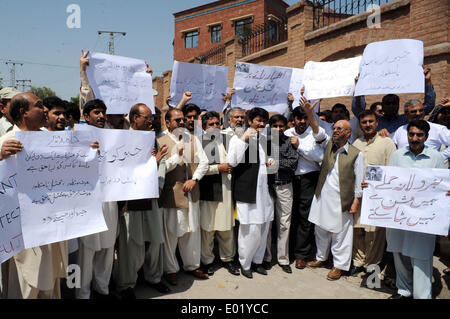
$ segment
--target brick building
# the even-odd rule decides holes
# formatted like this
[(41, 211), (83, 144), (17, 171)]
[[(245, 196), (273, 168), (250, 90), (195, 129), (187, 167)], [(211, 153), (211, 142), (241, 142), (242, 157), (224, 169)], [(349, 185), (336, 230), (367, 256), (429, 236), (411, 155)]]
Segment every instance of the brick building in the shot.
[[(238, 61), (268, 65), (303, 68), (307, 61), (331, 61), (358, 56), (362, 54), (366, 45), (373, 42), (386, 40), (407, 38), (420, 40), (424, 42), (424, 64), (432, 69), (432, 81), (437, 95), (436, 104), (444, 97), (450, 96), (450, 30), (449, 26), (450, 6), (450, 0), (388, 0), (380, 6), (381, 21), (380, 28), (369, 27), (367, 22), (373, 12), (353, 12), (347, 16), (340, 15), (336, 21), (331, 20), (330, 16), (321, 17), (320, 13), (328, 11), (316, 5), (321, 1), (307, 1), (303, 0), (287, 8), (286, 40), (266, 48), (262, 47), (249, 51), (246, 47), (253, 39), (249, 38), (244, 39), (232, 36), (223, 40), (223, 51), (215, 54), (224, 56), (220, 63), (229, 67), (229, 75), (228, 84), (230, 88), (233, 84), (235, 63)], [(157, 98), (156, 106), (164, 106), (163, 97), (169, 96), (169, 91), (171, 71), (166, 71), (161, 79), (154, 79), (154, 85), (162, 95)], [(322, 100), (321, 107), (328, 109), (338, 101), (345, 104), (350, 108), (352, 98), (346, 97)], [(410, 98), (423, 99), (423, 94), (400, 94), (401, 106)], [(214, 53), (203, 60), (192, 58), (187, 62), (198, 63), (209, 63), (208, 59), (214, 62)], [(368, 104), (381, 100), (382, 96), (375, 95), (366, 97)], [(336, 10), (333, 14), (342, 13)]]
[(174, 59), (178, 61), (187, 61), (223, 44), (225, 39), (236, 36), (244, 36), (252, 32), (255, 26), (267, 23), (272, 26), (274, 35), (279, 23), (285, 20), (287, 5), (283, 0), (220, 0), (176, 13), (174, 13), (175, 25), (174, 50)]

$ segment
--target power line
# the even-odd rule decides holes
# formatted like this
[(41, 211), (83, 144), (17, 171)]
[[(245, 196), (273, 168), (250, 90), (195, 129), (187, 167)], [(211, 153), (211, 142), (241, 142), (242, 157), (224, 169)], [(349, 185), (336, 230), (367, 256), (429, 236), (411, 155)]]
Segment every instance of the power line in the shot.
[[(16, 80), (17, 86), (22, 89), (19, 91), (26, 92), (25, 88), (28, 87), (31, 89), (31, 80)], [(28, 83), (30, 84), (27, 84)]]
[[(28, 61), (19, 61), (21, 62), (16, 61), (15, 63), (23, 65), (24, 64), (28, 64), (37, 65), (54, 67), (67, 68), (71, 68), (75, 69), (80, 68), (76, 66), (58, 65), (54, 64), (40, 63)], [(1, 59), (0, 57), (0, 61), (10, 62), (9, 61), (11, 60), (5, 59)], [(8, 64), (7, 62), (6, 64)]]
[(16, 87), (16, 66), (17, 64), (23, 66), (23, 63), (17, 62), (18, 61), (7, 60), (9, 61), (5, 62), (6, 65), (10, 65), (10, 86), (12, 87)]

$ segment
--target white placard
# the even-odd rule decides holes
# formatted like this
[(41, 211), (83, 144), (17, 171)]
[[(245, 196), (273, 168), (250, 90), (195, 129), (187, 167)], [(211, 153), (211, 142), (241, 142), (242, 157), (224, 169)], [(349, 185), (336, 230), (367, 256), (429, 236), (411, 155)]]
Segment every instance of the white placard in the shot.
[(89, 65), (86, 70), (89, 82), (94, 92), (96, 98), (103, 100), (107, 107), (107, 114), (128, 114), (132, 106), (138, 103), (146, 104), (155, 114), (152, 81), (152, 75), (146, 72), (146, 66), (145, 61), (131, 58), (92, 52), (89, 56)]
[(0, 161), (0, 264), (6, 261), (10, 258), (24, 249), (21, 224), (20, 209), (17, 194), (17, 176), (16, 161), (13, 157), (5, 160)]
[(176, 107), (181, 100), (184, 93), (188, 91), (192, 92), (192, 99), (188, 102), (195, 104), (202, 109), (219, 112), (223, 111), (224, 102), (222, 98), (226, 93), (228, 77), (228, 67), (222, 66), (200, 64), (186, 63), (174, 61), (170, 90), (170, 94), (171, 98), (170, 105)]
[(445, 196), (450, 187), (449, 169), (430, 169), (408, 168), (381, 166), (368, 166), (366, 170), (366, 180), (369, 184), (368, 188), (364, 189), (361, 213), (361, 224), (377, 226), (446, 236), (448, 234), (450, 219), (450, 196)]
[(361, 56), (358, 57), (330, 62), (314, 62), (310, 61), (305, 64), (303, 82), (305, 89), (305, 96), (310, 100), (316, 99), (337, 97), (346, 96), (353, 96), (355, 85), (355, 79), (358, 74)]
[(24, 149), (17, 154), (17, 173), (18, 195), (21, 211), (21, 219), (25, 249), (93, 234), (107, 230), (102, 210), (101, 194), (97, 186), (98, 180), (98, 167), (97, 150), (90, 147), (94, 139), (93, 135), (89, 132), (62, 131), (58, 132), (16, 132), (16, 138), (24, 145)]
[(285, 113), (287, 106), (287, 99), (290, 87), (292, 73), (292, 69), (288, 68), (273, 66), (268, 66), (239, 62), (237, 62), (233, 86), (237, 92), (233, 95), (232, 102), (232, 106), (238, 106), (244, 109), (251, 109), (255, 107), (263, 108), (269, 112)]
[(371, 43), (367, 45), (364, 51), (360, 67), (360, 76), (355, 91), (355, 96), (363, 95), (413, 93), (424, 93), (424, 72), (422, 67), (424, 56), (424, 49), (422, 41), (409, 39), (398, 39)]
[(150, 198), (159, 198), (159, 190), (157, 166), (156, 160), (152, 153), (153, 146), (155, 145), (155, 133), (148, 131), (128, 130), (100, 129), (93, 126), (85, 125), (75, 125), (75, 130), (88, 130), (93, 133), (100, 146), (99, 166), (99, 180), (103, 201), (115, 201), (130, 200)]
[(301, 96), (301, 90), (303, 85), (303, 81), (304, 69), (292, 68), (292, 74), (290, 84), (289, 92), (292, 93), (293, 97), (294, 97), (293, 108), (297, 107), (299, 105), (299, 101)]

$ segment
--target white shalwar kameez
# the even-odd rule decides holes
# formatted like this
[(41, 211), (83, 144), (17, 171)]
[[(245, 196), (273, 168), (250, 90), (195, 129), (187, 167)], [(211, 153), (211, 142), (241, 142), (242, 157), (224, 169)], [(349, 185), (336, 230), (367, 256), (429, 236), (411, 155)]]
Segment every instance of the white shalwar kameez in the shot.
[[(262, 264), (267, 242), (267, 236), (271, 222), (274, 218), (274, 205), (273, 200), (269, 194), (266, 161), (266, 155), (261, 145), (258, 145), (260, 163), (258, 172), (258, 176), (256, 196), (256, 203), (253, 204), (236, 201), (237, 212), (237, 216), (240, 223), (238, 238), (238, 251), (240, 264), (244, 270), (249, 270), (252, 262), (256, 264)], [(233, 167), (235, 167), (241, 162), (249, 145), (243, 141), (236, 135), (231, 138), (228, 152), (227, 161)]]
[[(176, 255), (176, 248), (178, 243), (180, 255), (183, 261), (183, 269), (186, 271), (192, 271), (200, 268), (201, 248), (200, 215), (200, 201), (192, 202), (191, 194), (188, 194), (188, 209), (178, 208), (163, 208), (165, 245), (164, 246), (164, 272), (169, 273), (176, 273), (180, 270)], [(196, 170), (193, 174), (192, 179), (200, 180), (208, 171), (209, 161), (205, 153), (199, 140), (194, 138), (196, 145), (195, 150), (196, 152), (195, 157), (199, 160), (199, 164)], [(166, 160), (166, 172), (172, 171), (178, 164), (183, 157), (176, 153)], [(178, 144), (179, 142), (172, 133), (167, 134)], [(185, 164), (190, 161), (184, 160)]]
[[(350, 267), (352, 256), (353, 230), (353, 216), (347, 212), (342, 212), (339, 182), (339, 156), (344, 150), (348, 151), (348, 143), (344, 146), (337, 150), (337, 158), (334, 166), (327, 176), (320, 195), (319, 199), (314, 196), (308, 220), (316, 225), (315, 230), (315, 236), (317, 249), (316, 260), (323, 261), (327, 261), (331, 242), (331, 251), (333, 255), (333, 262), (335, 267), (341, 270), (348, 271)], [(364, 166), (364, 156), (360, 152), (354, 163), (355, 185), (355, 197), (362, 198), (362, 193), (361, 184), (363, 180)]]

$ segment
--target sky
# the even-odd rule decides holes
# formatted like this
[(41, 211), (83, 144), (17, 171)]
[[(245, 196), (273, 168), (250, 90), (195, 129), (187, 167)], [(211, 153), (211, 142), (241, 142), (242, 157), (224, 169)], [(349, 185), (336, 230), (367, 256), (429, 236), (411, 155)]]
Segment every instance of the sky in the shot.
[[(16, 80), (31, 80), (33, 86), (48, 87), (55, 91), (58, 96), (66, 100), (79, 94), (79, 61), (81, 49), (108, 53), (109, 34), (98, 35), (97, 30), (127, 32), (125, 37), (119, 36), (115, 42), (115, 54), (144, 60), (148, 62), (154, 71), (153, 75), (158, 76), (163, 72), (172, 68), (173, 61), (174, 13), (211, 2), (207, 0), (130, 0), (126, 1), (108, 0), (0, 0), (0, 78), (3, 78), (3, 86), (10, 86), (10, 68), (4, 61), (11, 60), (25, 63), (16, 67)], [(81, 21), (81, 28), (68, 28), (66, 22), (72, 11), (68, 13), (67, 9), (70, 4), (76, 4), (80, 7)], [(300, 0), (284, 0), (291, 6)]]

